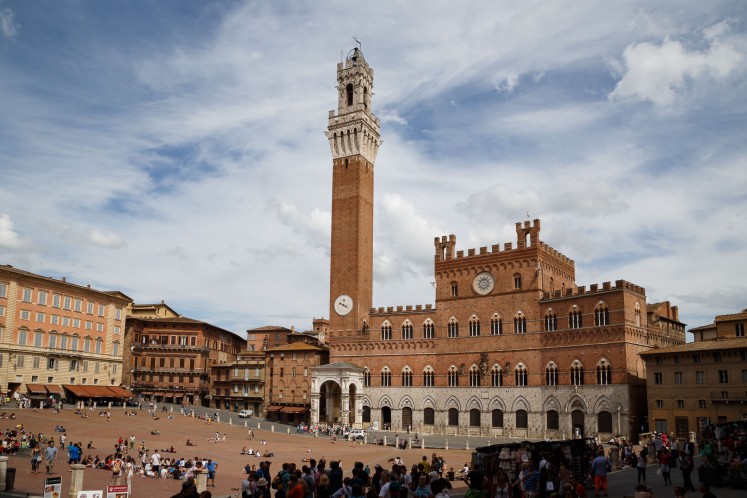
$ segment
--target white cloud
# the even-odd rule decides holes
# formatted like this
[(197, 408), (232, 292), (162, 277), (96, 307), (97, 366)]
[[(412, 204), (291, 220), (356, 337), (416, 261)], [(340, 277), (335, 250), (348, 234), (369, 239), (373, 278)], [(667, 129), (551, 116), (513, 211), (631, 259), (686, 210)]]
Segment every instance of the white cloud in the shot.
[(17, 28), (14, 19), (15, 16), (13, 11), (9, 8), (5, 7), (0, 7), (0, 32), (4, 37), (9, 38), (15, 36), (17, 32)]
[(30, 241), (27, 239), (20, 236), (14, 229), (14, 225), (9, 214), (4, 213), (0, 213), (0, 248), (17, 249), (23, 248), (29, 245)]
[(730, 75), (739, 65), (744, 56), (734, 46), (718, 42), (716, 37), (724, 31), (723, 22), (712, 27), (707, 33), (707, 39), (712, 43), (705, 51), (689, 50), (680, 42), (667, 37), (660, 45), (648, 42), (630, 44), (623, 53), (625, 72), (613, 91), (609, 95), (610, 99), (629, 99), (635, 101), (649, 101), (659, 107), (668, 107), (674, 104), (679, 94), (686, 90), (689, 83), (700, 78), (723, 79)]
[(90, 229), (87, 234), (87, 240), (93, 244), (101, 247), (113, 249), (120, 248), (126, 246), (126, 243), (120, 236), (113, 233), (104, 233), (96, 229)]
[(395, 123), (401, 125), (407, 125), (407, 120), (402, 117), (398, 114), (396, 110), (391, 110), (385, 109), (380, 111), (379, 111), (377, 115), (380, 119), (381, 123)]

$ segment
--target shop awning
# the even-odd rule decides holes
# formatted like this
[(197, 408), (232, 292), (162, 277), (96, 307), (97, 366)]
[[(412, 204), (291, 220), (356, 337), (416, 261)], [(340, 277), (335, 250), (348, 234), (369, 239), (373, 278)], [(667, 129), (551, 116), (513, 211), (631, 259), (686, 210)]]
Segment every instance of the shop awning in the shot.
[(26, 384), (27, 390), (29, 394), (42, 394), (46, 395), (47, 394), (47, 390), (45, 389), (43, 384)]
[(64, 395), (65, 394), (63, 388), (59, 385), (49, 384), (45, 384), (44, 386), (46, 390), (49, 394), (60, 395)]
[(280, 409), (281, 413), (303, 413), (309, 410), (308, 409), (307, 407), (299, 407), (285, 406)]
[(129, 398), (133, 396), (133, 394), (126, 389), (119, 386), (107, 386), (108, 389), (113, 392), (114, 396), (122, 398)]
[(30, 394), (26, 396), (26, 397), (31, 400), (47, 400), (48, 398), (48, 396), (47, 395), (35, 394)]
[(184, 394), (178, 393), (174, 395), (175, 400), (176, 399), (179, 399), (183, 398)]
[(84, 388), (89, 392), (89, 397), (106, 398), (114, 397), (113, 393), (105, 386), (89, 385)]
[(78, 385), (63, 385), (64, 388), (71, 392), (74, 396), (79, 397), (90, 397), (89, 393), (84, 386)]
[(155, 391), (154, 396), (159, 397), (164, 397), (165, 395), (165, 393), (163, 392), (156, 392)]
[(143, 391), (145, 392), (141, 392), (138, 394), (145, 396), (150, 396), (154, 394), (154, 393), (150, 391), (147, 392)]
[(266, 408), (266, 412), (273, 412), (280, 411), (283, 407), (279, 405), (271, 405)]

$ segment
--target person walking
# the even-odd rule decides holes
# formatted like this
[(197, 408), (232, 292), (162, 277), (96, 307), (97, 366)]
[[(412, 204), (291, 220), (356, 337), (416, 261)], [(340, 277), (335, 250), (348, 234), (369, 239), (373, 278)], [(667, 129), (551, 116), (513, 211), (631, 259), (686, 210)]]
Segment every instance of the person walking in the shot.
[(207, 464), (208, 475), (207, 480), (211, 480), (212, 482), (212, 486), (215, 487), (215, 477), (216, 471), (218, 464), (211, 459), (208, 459)]
[(641, 450), (638, 458), (637, 465), (638, 480), (638, 484), (641, 484), (641, 482), (646, 483), (647, 454), (646, 448)]
[(34, 447), (32, 451), (31, 461), (31, 465), (32, 473), (37, 474), (38, 470), (42, 457), (39, 447)]
[(604, 496), (608, 496), (608, 491), (607, 474), (609, 470), (610, 464), (609, 460), (605, 457), (603, 448), (598, 449), (598, 456), (593, 460), (591, 465), (594, 476), (594, 484), (595, 496), (599, 496), (600, 491), (603, 491)]
[(57, 456), (58, 450), (55, 446), (53, 441), (50, 441), (47, 448), (45, 449), (44, 458), (46, 462), (46, 474), (53, 474), (54, 470), (54, 466)]
[(695, 491), (695, 489), (691, 479), (691, 474), (694, 468), (694, 462), (692, 454), (685, 453), (681, 459), (681, 467), (683, 478), (683, 486), (686, 491)]
[(673, 484), (672, 483), (670, 475), (671, 469), (670, 465), (672, 457), (667, 447), (663, 447), (659, 459), (661, 473), (664, 480), (665, 485)]

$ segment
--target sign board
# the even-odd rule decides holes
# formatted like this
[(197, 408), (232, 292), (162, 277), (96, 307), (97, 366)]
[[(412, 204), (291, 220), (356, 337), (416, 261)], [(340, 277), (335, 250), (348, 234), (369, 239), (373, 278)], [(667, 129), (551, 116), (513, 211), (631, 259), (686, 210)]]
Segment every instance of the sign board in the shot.
[(95, 491), (79, 491), (77, 495), (77, 498), (103, 498), (104, 494), (102, 490), (97, 490)]
[(129, 494), (129, 489), (127, 485), (108, 485), (107, 488), (107, 493), (106, 498), (128, 498)]
[(373, 429), (374, 431), (378, 431), (379, 429), (379, 425), (378, 421), (374, 421), (373, 424)]
[(46, 498), (62, 498), (61, 487), (62, 477), (51, 477), (49, 478), (45, 478), (44, 484), (43, 497)]

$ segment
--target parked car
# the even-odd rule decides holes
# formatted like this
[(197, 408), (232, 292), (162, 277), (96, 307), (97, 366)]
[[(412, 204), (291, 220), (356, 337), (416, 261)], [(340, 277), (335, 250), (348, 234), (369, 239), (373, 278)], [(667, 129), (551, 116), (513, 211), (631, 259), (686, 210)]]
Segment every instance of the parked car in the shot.
[(239, 418), (247, 418), (251, 417), (253, 413), (252, 410), (241, 410), (239, 413)]
[(366, 431), (361, 429), (355, 429), (353, 430), (352, 430), (346, 434), (347, 439), (352, 441), (363, 440), (366, 435)]

